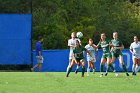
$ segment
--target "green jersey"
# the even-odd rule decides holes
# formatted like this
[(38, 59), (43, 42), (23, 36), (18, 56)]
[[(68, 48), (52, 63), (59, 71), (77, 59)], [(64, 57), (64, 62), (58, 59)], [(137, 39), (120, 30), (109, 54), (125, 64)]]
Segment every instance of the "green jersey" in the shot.
[(87, 49), (82, 46), (79, 46), (79, 48), (75, 48), (73, 51), (73, 52), (75, 56), (75, 58), (79, 58), (83, 59), (84, 58), (83, 51), (87, 51), (85, 50)]
[[(123, 44), (119, 39), (115, 40), (116, 39), (112, 39), (110, 43), (111, 44), (115, 46), (116, 47), (121, 47)], [(120, 49), (116, 49), (114, 48), (112, 52), (115, 53), (119, 54), (120, 52), (121, 54), (121, 50)]]
[(97, 46), (102, 48), (103, 49), (103, 53), (110, 53), (110, 49), (108, 45), (110, 43), (107, 41), (101, 41), (103, 42), (99, 42)]

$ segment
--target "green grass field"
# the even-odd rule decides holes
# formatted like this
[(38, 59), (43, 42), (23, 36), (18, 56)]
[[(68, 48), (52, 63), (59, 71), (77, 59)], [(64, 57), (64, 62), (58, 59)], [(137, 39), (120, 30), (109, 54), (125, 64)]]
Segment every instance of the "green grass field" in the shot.
[[(109, 73), (107, 77), (99, 77), (100, 73), (91, 74), (93, 73), (91, 73), (89, 77), (85, 76), (84, 78), (81, 77), (81, 73), (80, 71), (77, 75), (74, 73), (70, 73), (70, 77), (66, 78), (65, 75), (66, 74), (61, 72), (57, 73), (58, 72), (44, 73), (26, 72), (0, 72), (0, 93), (139, 93), (140, 91), (140, 75), (138, 72), (137, 76), (131, 76), (131, 74), (128, 78), (125, 74), (126, 73), (119, 73), (119, 77), (115, 77), (114, 73)], [(86, 73), (85, 74), (86, 76)]]

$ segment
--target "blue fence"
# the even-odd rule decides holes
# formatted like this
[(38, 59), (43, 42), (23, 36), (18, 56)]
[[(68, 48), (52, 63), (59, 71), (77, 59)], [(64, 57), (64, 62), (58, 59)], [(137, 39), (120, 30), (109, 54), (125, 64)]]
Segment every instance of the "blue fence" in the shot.
[[(48, 51), (43, 51), (44, 62), (43, 65), (43, 71), (48, 72), (65, 72), (69, 62), (69, 50), (46, 50)], [(123, 49), (123, 54), (124, 62), (128, 69), (128, 71), (131, 71), (132, 65), (132, 56), (130, 52), (128, 51), (130, 50), (125, 49), (124, 51)], [(99, 50), (98, 54), (97, 52), (96, 55), (97, 62), (95, 63), (96, 67), (96, 71), (99, 71), (100, 67), (100, 63), (102, 54), (102, 50)], [(118, 71), (123, 71), (121, 65), (119, 63), (118, 58), (114, 63), (115, 69)], [(34, 66), (37, 62), (35, 57), (35, 53), (33, 50), (33, 56)], [(74, 72), (76, 66), (74, 66), (73, 69)], [(87, 61), (86, 63), (86, 68), (87, 66)], [(105, 65), (104, 69), (105, 71), (105, 67), (106, 67)], [(85, 59), (86, 61), (86, 58)]]
[(31, 64), (31, 21), (32, 23), (31, 19), (32, 15), (30, 14), (0, 14), (0, 55), (0, 64)]

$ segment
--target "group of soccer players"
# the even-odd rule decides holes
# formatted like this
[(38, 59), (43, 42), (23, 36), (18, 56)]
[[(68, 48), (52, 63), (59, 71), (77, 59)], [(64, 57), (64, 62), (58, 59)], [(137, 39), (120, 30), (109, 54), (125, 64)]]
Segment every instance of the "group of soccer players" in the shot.
[[(82, 66), (82, 77), (84, 77), (85, 68), (84, 51), (88, 52), (87, 53), (87, 60), (88, 64), (87, 71), (87, 76), (89, 76), (90, 69), (91, 67), (94, 74), (95, 70), (95, 64), (96, 60), (95, 53), (98, 48), (102, 48), (103, 52), (100, 65), (100, 72), (101, 72), (100, 76), (101, 78), (104, 74), (103, 73), (103, 67), (106, 62), (107, 62), (107, 66), (105, 74), (106, 77), (108, 74), (110, 67), (115, 74), (115, 76), (118, 76), (118, 74), (113, 66), (114, 61), (118, 58), (121, 65), (126, 74), (126, 76), (129, 76), (127, 69), (123, 61), (123, 55), (121, 50), (124, 49), (124, 46), (120, 39), (118, 39), (118, 33), (116, 32), (113, 33), (113, 39), (109, 41), (106, 39), (106, 35), (105, 33), (101, 33), (100, 38), (100, 40), (98, 44), (96, 46), (93, 42), (93, 39), (90, 38), (87, 45), (84, 47), (83, 47), (79, 38), (76, 38), (76, 33), (74, 32), (72, 32), (71, 37), (72, 38), (68, 40), (68, 46), (70, 47), (69, 60), (69, 64), (67, 68), (66, 78), (67, 77), (68, 77), (71, 71), (74, 64), (77, 64), (77, 66), (75, 71), (76, 75), (81, 64)], [(140, 63), (140, 43), (137, 36), (134, 36), (134, 41), (130, 46), (130, 52), (132, 53), (133, 57), (132, 75), (136, 75), (136, 74), (138, 71)]]

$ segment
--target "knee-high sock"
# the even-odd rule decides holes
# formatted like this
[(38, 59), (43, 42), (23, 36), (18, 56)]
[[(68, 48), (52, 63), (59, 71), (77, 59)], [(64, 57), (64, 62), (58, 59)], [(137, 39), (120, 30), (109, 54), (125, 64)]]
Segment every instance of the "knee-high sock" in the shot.
[(77, 68), (77, 70), (81, 67), (77, 65), (76, 70)]
[(112, 70), (114, 71), (115, 70), (112, 63), (109, 65)]
[(91, 69), (87, 68), (87, 74), (89, 74), (90, 70)]
[(136, 66), (135, 68), (135, 72), (136, 74), (139, 70), (139, 66)]
[(71, 60), (69, 60), (69, 63), (67, 67), (67, 71), (66, 71), (67, 73), (70, 66)]
[(103, 72), (103, 66), (104, 65), (100, 64), (100, 72)]
[(123, 69), (126, 73), (127, 71), (126, 67), (123, 63), (122, 65)]
[(83, 65), (82, 70), (82, 76), (83, 76), (85, 71), (85, 67)]
[(69, 75), (72, 69), (72, 67), (69, 67), (67, 74), (67, 77)]
[(132, 72), (137, 72), (135, 71), (136, 69), (136, 65), (133, 64), (132, 68)]
[(110, 68), (110, 65), (108, 63), (107, 66), (106, 72), (107, 74)]

